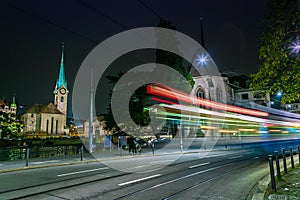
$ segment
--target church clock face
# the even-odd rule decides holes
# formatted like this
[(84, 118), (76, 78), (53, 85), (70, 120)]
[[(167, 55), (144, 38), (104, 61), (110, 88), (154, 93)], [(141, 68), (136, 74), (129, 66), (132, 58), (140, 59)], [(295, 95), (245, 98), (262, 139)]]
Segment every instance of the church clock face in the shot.
[(60, 91), (61, 94), (65, 94), (66, 93), (66, 89), (65, 88), (61, 88)]

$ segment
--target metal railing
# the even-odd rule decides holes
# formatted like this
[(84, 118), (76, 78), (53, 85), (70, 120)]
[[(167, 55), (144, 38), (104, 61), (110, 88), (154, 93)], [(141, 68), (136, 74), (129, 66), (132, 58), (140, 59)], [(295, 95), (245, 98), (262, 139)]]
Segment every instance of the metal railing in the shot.
[(22, 160), (26, 159), (26, 155), (27, 153), (29, 158), (44, 158), (57, 156), (76, 155), (81, 153), (81, 146), (83, 145), (64, 145), (60, 146), (41, 146), (25, 147), (27, 146), (21, 147), (12, 147), (0, 148), (0, 161), (5, 161)]
[[(269, 155), (268, 157), (269, 161), (270, 175), (271, 181), (271, 185), (272, 191), (275, 191), (276, 193), (276, 187), (275, 174), (274, 165), (273, 160), (274, 162), (273, 155)], [(294, 157), (294, 152), (298, 152), (298, 156), (299, 160), (298, 161), (300, 166), (300, 146), (297, 146), (297, 151), (291, 146), (289, 148), (289, 152), (291, 168), (295, 168)], [(281, 179), (281, 173), (279, 161), (279, 155), (278, 151), (275, 151), (275, 161), (276, 167), (277, 179)], [(282, 154), (282, 158), (283, 166), (284, 170), (283, 170), (285, 174), (288, 173), (287, 166), (287, 160), (285, 148), (282, 148), (281, 150)]]

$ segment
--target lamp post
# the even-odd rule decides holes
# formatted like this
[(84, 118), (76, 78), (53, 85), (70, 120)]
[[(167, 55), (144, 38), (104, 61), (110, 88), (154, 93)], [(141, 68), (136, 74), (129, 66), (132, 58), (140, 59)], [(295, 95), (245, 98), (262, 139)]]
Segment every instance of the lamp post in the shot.
[(271, 106), (272, 108), (281, 109), (281, 98), (283, 95), (283, 93), (279, 91), (274, 95), (272, 95), (271, 100)]

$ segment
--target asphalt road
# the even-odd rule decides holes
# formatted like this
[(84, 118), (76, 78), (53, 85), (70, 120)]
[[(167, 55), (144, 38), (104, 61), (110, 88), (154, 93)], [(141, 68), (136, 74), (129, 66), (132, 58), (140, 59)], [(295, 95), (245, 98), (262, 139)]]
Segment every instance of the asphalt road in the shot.
[(197, 153), (175, 154), (169, 154), (161, 156), (135, 156), (102, 162), (36, 169), (12, 172), (0, 174), (0, 199), (108, 199), (221, 199), (246, 199), (252, 196), (251, 191), (257, 181), (265, 175), (268, 171), (266, 159), (267, 155), (262, 155), (259, 151), (245, 150), (217, 151)]

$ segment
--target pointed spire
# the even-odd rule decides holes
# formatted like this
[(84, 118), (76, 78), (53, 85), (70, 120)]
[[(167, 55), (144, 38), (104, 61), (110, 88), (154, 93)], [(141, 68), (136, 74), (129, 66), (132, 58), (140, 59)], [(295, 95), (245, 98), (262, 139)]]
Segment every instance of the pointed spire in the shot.
[(15, 104), (15, 94), (13, 94), (13, 98), (12, 103)]
[(62, 44), (62, 50), (61, 61), (60, 65), (59, 76), (56, 84), (56, 88), (58, 89), (62, 87), (64, 84), (64, 86), (68, 91), (67, 87), (67, 83), (65, 77), (64, 61), (64, 41)]
[(64, 63), (64, 42), (62, 42), (62, 52), (61, 61), (61, 65), (65, 64)]
[(201, 27), (200, 26), (201, 30), (201, 38), (200, 43), (202, 47), (206, 49), (204, 38), (203, 27), (203, 20), (201, 16), (200, 21), (201, 25), (200, 23)]
[(16, 107), (15, 96), (15, 94), (13, 94), (13, 97), (12, 102), (10, 106), (12, 109), (12, 107)]

